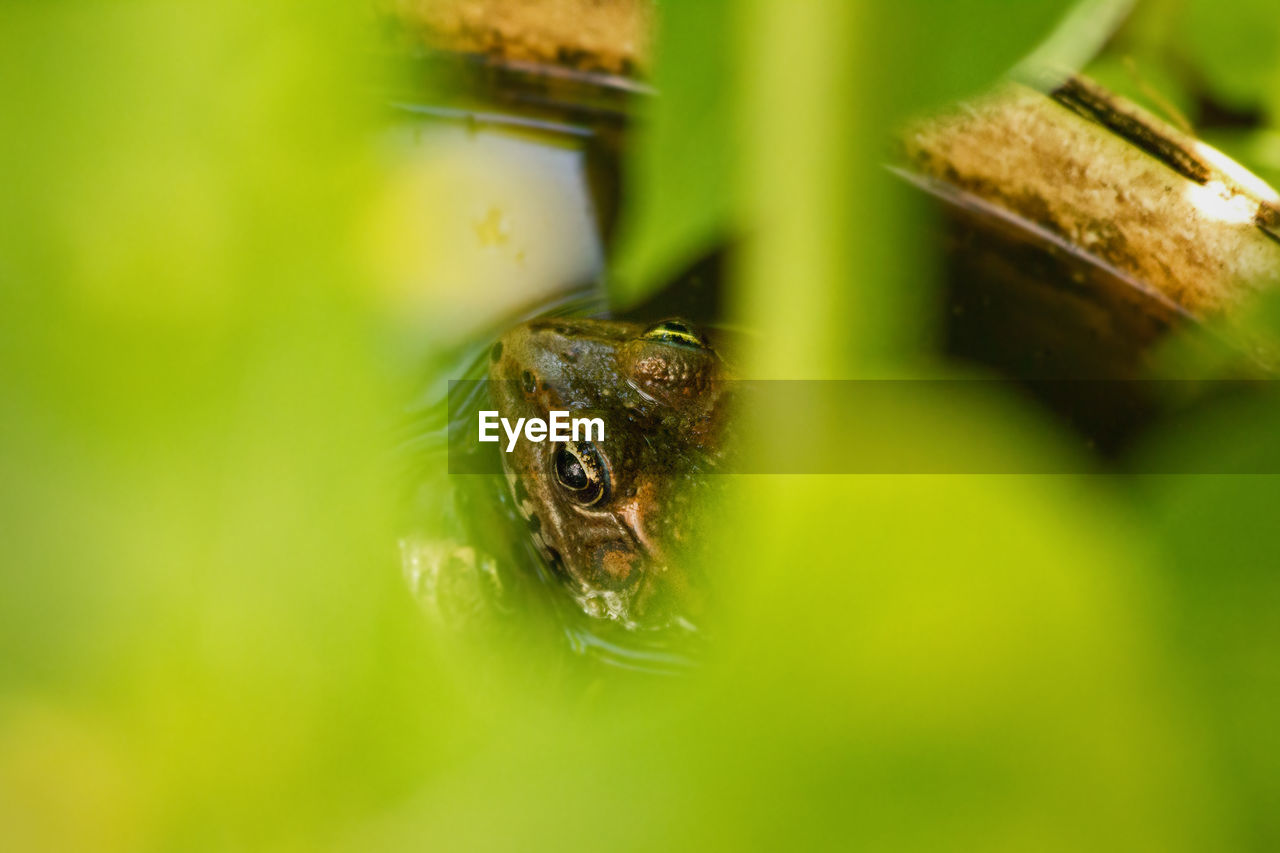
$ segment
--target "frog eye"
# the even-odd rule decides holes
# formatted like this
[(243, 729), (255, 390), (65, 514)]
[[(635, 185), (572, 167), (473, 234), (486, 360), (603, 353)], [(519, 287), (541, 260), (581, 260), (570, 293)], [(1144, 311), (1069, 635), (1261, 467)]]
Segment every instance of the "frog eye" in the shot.
[(679, 320), (666, 320), (652, 325), (641, 334), (642, 339), (702, 349), (709, 348), (706, 339), (688, 324)]
[(592, 442), (575, 442), (571, 441), (557, 445), (552, 458), (555, 476), (558, 483), (577, 503), (589, 507), (599, 504), (607, 499), (609, 492), (609, 481), (607, 468), (600, 452)]

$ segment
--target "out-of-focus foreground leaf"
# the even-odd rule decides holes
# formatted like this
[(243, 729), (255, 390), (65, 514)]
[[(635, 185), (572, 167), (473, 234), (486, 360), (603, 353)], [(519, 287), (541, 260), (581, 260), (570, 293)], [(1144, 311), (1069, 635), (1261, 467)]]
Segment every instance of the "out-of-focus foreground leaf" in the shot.
[[(1280, 633), (1275, 616), (1280, 603), (1280, 542), (1276, 538), (1273, 512), (1280, 495), (1280, 453), (1275, 438), (1280, 432), (1280, 409), (1271, 388), (1262, 397), (1243, 396), (1170, 425), (1148, 441), (1143, 452), (1151, 471), (1171, 462), (1222, 474), (1143, 478), (1139, 490), (1169, 583), (1169, 649), (1187, 683), (1188, 713), (1199, 722), (1212, 755), (1217, 804), (1231, 833), (1224, 847), (1241, 850), (1270, 850), (1280, 843), (1280, 824), (1273, 806), (1280, 794), (1280, 742), (1274, 726), (1274, 711), (1280, 699), (1280, 675), (1273, 663), (1280, 654)], [(1269, 319), (1271, 334), (1280, 333), (1273, 311)]]
[(377, 356), (372, 290), (351, 247), (355, 222), (367, 206), (366, 134), (351, 36), (364, 21), (321, 5), (294, 3), (132, 3), (8, 4), (0, 13), (0, 80), (7, 129), (0, 136), (0, 370), (5, 390), (0, 409), (0, 506), (7, 541), (0, 579), (0, 846), (8, 850), (229, 849), (315, 837), (404, 787), (408, 765), (420, 780), (427, 677), (415, 615), (397, 579), (384, 447), (393, 388)]

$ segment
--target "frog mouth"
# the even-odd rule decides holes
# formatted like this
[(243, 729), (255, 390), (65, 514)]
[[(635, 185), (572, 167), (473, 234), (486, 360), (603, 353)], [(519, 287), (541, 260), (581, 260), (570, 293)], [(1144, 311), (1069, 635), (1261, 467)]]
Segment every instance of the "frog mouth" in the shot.
[(639, 627), (631, 617), (630, 596), (620, 592), (605, 590), (588, 590), (575, 597), (578, 603), (585, 613), (595, 618), (610, 619), (630, 628)]
[(667, 572), (664, 566), (659, 569), (647, 566), (646, 576), (631, 590), (621, 591), (591, 588), (585, 588), (574, 597), (582, 611), (592, 618), (611, 621), (631, 631), (661, 631), (675, 626), (687, 631), (695, 631), (696, 627), (688, 616), (675, 607), (661, 606), (655, 609), (648, 605), (654, 601), (658, 583), (655, 578)]
[(615, 547), (602, 549), (592, 561), (598, 564), (595, 574), (606, 583), (593, 583), (586, 579), (579, 579), (574, 597), (584, 612), (593, 617), (613, 621), (631, 630), (661, 630), (677, 624), (692, 629), (689, 614), (685, 612), (676, 580), (680, 575), (665, 558), (664, 549), (643, 547), (638, 540), (634, 548)]

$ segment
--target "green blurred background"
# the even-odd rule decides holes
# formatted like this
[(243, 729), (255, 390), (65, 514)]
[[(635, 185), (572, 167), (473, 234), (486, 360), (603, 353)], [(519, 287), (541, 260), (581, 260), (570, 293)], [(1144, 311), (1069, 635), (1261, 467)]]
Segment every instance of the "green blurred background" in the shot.
[[(394, 280), (397, 246), (434, 244), (396, 222), (400, 174), (375, 155), (382, 117), (371, 17), (359, 3), (76, 1), (0, 7), (0, 300), (0, 503), (7, 547), (0, 578), (0, 847), (6, 850), (693, 849), (1274, 850), (1280, 843), (1280, 743), (1273, 717), (1280, 697), (1278, 479), (1247, 473), (1275, 466), (1280, 409), (1266, 402), (1167, 430), (1146, 452), (1179, 458), (1231, 448), (1239, 477), (735, 477), (712, 568), (726, 585), (714, 651), (695, 673), (676, 679), (562, 671), (531, 648), (450, 641), (433, 631), (406, 590), (397, 561), (399, 470), (389, 444), (417, 378), (402, 341), (418, 332), (431, 360), (430, 313), (457, 307), (449, 288), (408, 295)], [(885, 194), (876, 155), (896, 119), (984, 87), (1040, 45), (1069, 10), (1067, 2), (703, 2), (663, 3), (656, 101), (631, 167), (614, 297), (638, 299), (690, 252), (740, 230), (754, 236), (734, 274), (730, 306), (740, 323), (766, 329), (746, 357), (751, 375), (776, 379), (913, 374), (926, 324), (918, 297), (896, 283), (929, 279), (932, 261), (912, 238), (915, 219)], [(1280, 19), (1271, 1), (1149, 0), (1092, 63), (1100, 78), (1140, 98), (1160, 94), (1217, 143), (1273, 181), (1280, 172)], [(1010, 403), (971, 413), (995, 448), (1069, 455), (1070, 441), (1042, 417)], [(950, 412), (902, 441), (944, 440)], [(835, 423), (820, 423), (814, 442), (857, 440)], [(1126, 5), (1089, 3), (1089, 21)]]

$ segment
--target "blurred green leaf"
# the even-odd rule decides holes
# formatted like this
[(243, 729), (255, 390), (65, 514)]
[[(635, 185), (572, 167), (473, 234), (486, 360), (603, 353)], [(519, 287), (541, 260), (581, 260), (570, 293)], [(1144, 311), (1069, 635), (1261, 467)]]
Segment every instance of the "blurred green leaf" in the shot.
[(0, 13), (0, 82), (11, 130), (0, 136), (0, 271), (0, 368), (7, 390), (0, 408), (0, 492), (8, 543), (0, 584), (0, 841), (5, 849), (241, 849), (322, 835), (420, 778), (427, 735), (422, 696), (429, 670), (416, 615), (395, 571), (391, 472), (382, 449), (397, 390), (372, 334), (379, 320), (353, 236), (372, 189), (366, 109), (353, 85), (351, 23), (346, 14), (300, 3), (87, 3), (7, 5)]
[(661, 285), (663, 279), (735, 231), (735, 186), (733, 180), (737, 163), (734, 36), (737, 20), (731, 0), (704, 0), (694, 3), (661, 3), (653, 83), (658, 95), (639, 106), (639, 138), (625, 173), (628, 197), (620, 254), (615, 264), (611, 284), (615, 298), (624, 303), (632, 302)]
[(1238, 0), (1228, 6), (1212, 0), (1187, 0), (1178, 36), (1198, 71), (1205, 76), (1212, 92), (1222, 100), (1238, 107), (1257, 107), (1265, 103), (1267, 90), (1278, 83), (1277, 69), (1280, 65), (1280, 18), (1274, 2), (1267, 0)]

